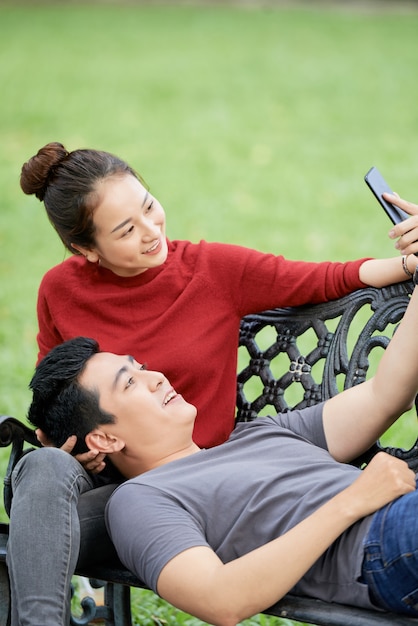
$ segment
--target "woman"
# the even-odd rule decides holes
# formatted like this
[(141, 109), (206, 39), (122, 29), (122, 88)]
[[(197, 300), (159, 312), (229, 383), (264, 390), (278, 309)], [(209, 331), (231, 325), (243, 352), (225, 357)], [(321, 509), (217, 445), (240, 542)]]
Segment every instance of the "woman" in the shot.
[[(233, 429), (236, 386), (236, 368), (239, 322), (245, 314), (279, 306), (291, 306), (334, 299), (369, 284), (376, 286), (406, 280), (417, 264), (411, 256), (381, 260), (366, 259), (345, 263), (311, 263), (286, 260), (282, 257), (224, 244), (166, 240), (164, 211), (157, 199), (150, 194), (137, 174), (125, 162), (108, 153), (92, 150), (67, 151), (61, 143), (50, 143), (22, 167), (21, 184), (24, 193), (34, 194), (44, 203), (48, 216), (72, 256), (51, 270), (43, 277), (38, 296), (39, 360), (56, 344), (79, 335), (97, 338), (102, 350), (126, 355), (135, 346), (134, 357), (154, 370), (164, 371), (176, 389), (199, 409), (193, 439), (201, 448), (223, 443)], [(82, 542), (95, 538), (101, 555), (108, 555), (111, 548), (103, 526), (103, 508), (116, 482), (110, 466), (104, 470), (104, 457), (94, 451), (77, 457), (85, 469), (70, 455), (76, 440), (70, 437), (61, 450), (45, 448), (25, 456), (15, 471), (9, 547), (9, 567), (13, 592), (13, 624), (69, 624), (69, 584), (80, 552), (79, 563), (83, 561), (83, 542), (80, 548), (80, 516)], [(418, 213), (418, 207), (398, 199), (399, 205), (410, 213)], [(413, 243), (402, 252), (406, 255), (418, 249)], [(41, 443), (48, 444), (42, 431), (37, 431)], [(89, 551), (89, 563), (96, 557)]]

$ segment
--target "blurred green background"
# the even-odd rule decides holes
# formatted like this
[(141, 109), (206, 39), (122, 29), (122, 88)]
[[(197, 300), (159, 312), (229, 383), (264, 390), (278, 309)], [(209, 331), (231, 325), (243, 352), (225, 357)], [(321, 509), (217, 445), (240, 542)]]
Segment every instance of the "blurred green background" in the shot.
[[(387, 234), (391, 225), (362, 181), (369, 167), (377, 165), (391, 186), (402, 196), (417, 201), (418, 61), (418, 6), (416, 2), (242, 3), (82, 3), (58, 2), (44, 5), (34, 3), (0, 4), (0, 277), (0, 412), (24, 417), (29, 400), (27, 387), (36, 359), (36, 298), (39, 281), (46, 270), (67, 256), (46, 218), (42, 204), (19, 190), (20, 166), (48, 141), (60, 141), (70, 150), (86, 146), (115, 152), (138, 170), (166, 209), (169, 238), (234, 242), (298, 259), (319, 260), (343, 260), (366, 256), (390, 256), (395, 253)], [(147, 623), (199, 623), (152, 605)], [(271, 624), (280, 622), (261, 616), (250, 623)], [(4, 475), (5, 451), (0, 456), (0, 474)]]

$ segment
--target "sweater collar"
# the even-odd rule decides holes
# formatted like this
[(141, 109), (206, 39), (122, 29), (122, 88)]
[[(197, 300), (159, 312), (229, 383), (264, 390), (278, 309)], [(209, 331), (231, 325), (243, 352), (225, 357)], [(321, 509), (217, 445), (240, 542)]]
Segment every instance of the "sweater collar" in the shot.
[(85, 268), (92, 273), (94, 279), (101, 283), (128, 287), (148, 284), (150, 282), (156, 278), (165, 268), (170, 261), (170, 257), (172, 253), (172, 248), (169, 241), (167, 239), (168, 247), (168, 255), (166, 261), (161, 265), (157, 267), (148, 269), (145, 271), (135, 276), (130, 276), (126, 277), (118, 275), (106, 268), (101, 266), (97, 263), (93, 264), (88, 261), (85, 261)]

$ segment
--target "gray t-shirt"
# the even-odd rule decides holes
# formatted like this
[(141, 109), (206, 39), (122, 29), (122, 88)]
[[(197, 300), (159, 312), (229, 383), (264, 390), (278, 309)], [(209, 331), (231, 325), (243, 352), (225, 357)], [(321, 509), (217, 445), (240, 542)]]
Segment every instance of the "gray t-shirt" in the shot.
[[(354, 481), (360, 470), (352, 466), (336, 462), (328, 453), (322, 423), (322, 404), (307, 409), (258, 419), (248, 423), (238, 425), (227, 442), (214, 448), (204, 450), (145, 473), (122, 484), (113, 494), (107, 506), (106, 517), (109, 532), (124, 565), (155, 591), (161, 570), (176, 555), (189, 548), (197, 546), (210, 546), (225, 564), (283, 534)], [(362, 541), (370, 522), (370, 516), (350, 527), (312, 567), (292, 591), (298, 594), (371, 608), (367, 586), (358, 582), (363, 554)]]

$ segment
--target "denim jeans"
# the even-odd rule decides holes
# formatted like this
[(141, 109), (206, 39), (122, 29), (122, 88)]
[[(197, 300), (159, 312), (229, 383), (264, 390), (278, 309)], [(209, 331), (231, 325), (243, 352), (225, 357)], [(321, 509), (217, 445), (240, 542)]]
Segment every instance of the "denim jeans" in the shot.
[[(68, 626), (70, 619), (70, 583), (77, 563), (99, 561), (116, 554), (105, 529), (104, 514), (105, 505), (116, 484), (94, 488), (97, 483), (70, 454), (55, 448), (43, 448), (28, 453), (20, 460), (13, 473), (12, 483), (13, 491), (7, 561), (9, 570), (12, 598), (12, 615), (11, 626)], [(88, 557), (85, 548), (85, 544), (89, 544)]]
[(368, 584), (371, 600), (377, 605), (386, 610), (418, 617), (418, 490), (399, 498), (375, 513), (367, 535), (364, 542), (364, 557), (362, 571), (362, 579)]

